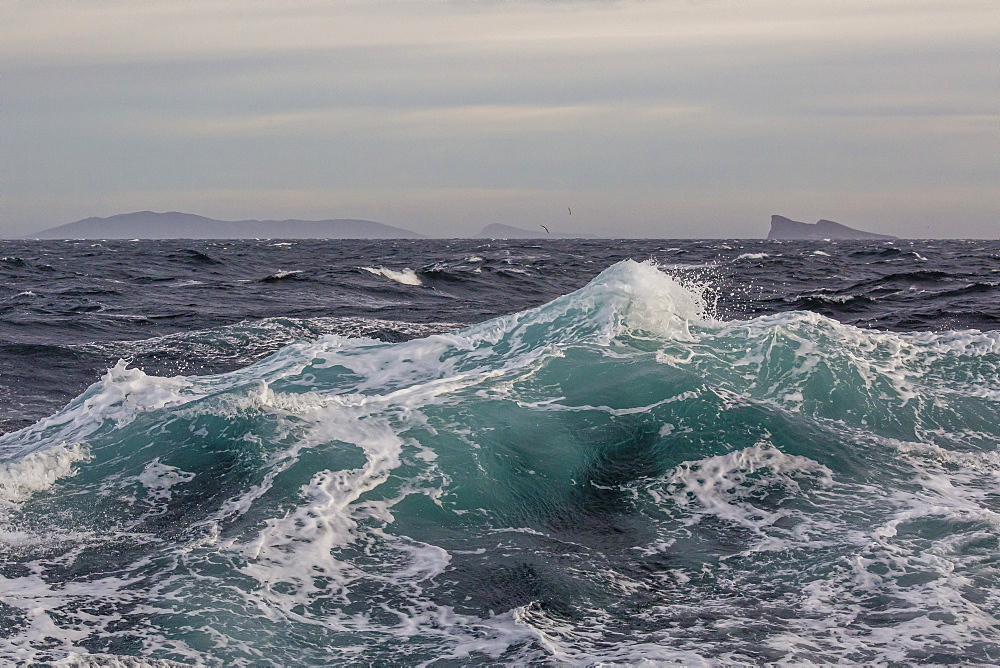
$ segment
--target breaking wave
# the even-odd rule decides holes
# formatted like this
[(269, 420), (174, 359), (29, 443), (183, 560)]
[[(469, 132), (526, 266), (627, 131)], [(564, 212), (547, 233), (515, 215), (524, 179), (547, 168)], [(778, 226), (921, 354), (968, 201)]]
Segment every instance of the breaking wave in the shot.
[(649, 263), (626, 261), (611, 266), (584, 288), (536, 308), (455, 331), (396, 343), (334, 335), (288, 345), (253, 365), (216, 375), (157, 377), (120, 363), (57, 414), (0, 439), (0, 469), (3, 626), (0, 656), (22, 662), (85, 661), (94, 656), (225, 664), (405, 663), (522, 664), (534, 662), (833, 663), (995, 662), (999, 657), (1000, 453), (1000, 333), (975, 330), (906, 334), (862, 330), (804, 310), (729, 322), (714, 317), (703, 286), (682, 282)]

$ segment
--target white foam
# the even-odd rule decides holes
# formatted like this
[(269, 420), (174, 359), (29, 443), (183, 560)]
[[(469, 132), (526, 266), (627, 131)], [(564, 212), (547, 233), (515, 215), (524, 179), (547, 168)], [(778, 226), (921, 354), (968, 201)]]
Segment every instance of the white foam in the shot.
[(70, 668), (182, 668), (191, 664), (162, 659), (158, 659), (146, 657), (136, 657), (124, 655), (117, 655), (102, 653), (86, 653), (70, 652), (65, 658), (53, 663), (54, 666), (66, 666)]
[(280, 270), (268, 276), (267, 279), (275, 280), (279, 280), (291, 276), (293, 276), (304, 273), (304, 270)]
[[(83, 613), (71, 622), (66, 619), (67, 611), (75, 610), (79, 604), (99, 600), (104, 607), (133, 598), (134, 594), (126, 589), (142, 578), (131, 579), (112, 576), (80, 580), (68, 580), (53, 584), (48, 582), (36, 572), (18, 577), (6, 577), (0, 574), (0, 600), (23, 613), (24, 625), (15, 636), (4, 635), (0, 640), (0, 657), (26, 664), (42, 661), (47, 662), (44, 657), (62, 654), (64, 665), (116, 665), (105, 662), (72, 664), (88, 654), (81, 644), (95, 628), (107, 627), (121, 621), (119, 613), (108, 613), (100, 616)], [(136, 660), (123, 659), (124, 665), (137, 667), (144, 665)], [(145, 665), (154, 666), (169, 665), (153, 661)]]
[(0, 504), (6, 504), (22, 502), (36, 492), (48, 489), (59, 479), (74, 474), (73, 465), (78, 462), (85, 461), (90, 458), (89, 450), (84, 444), (63, 444), (32, 452), (10, 461), (0, 463)]
[(478, 334), (490, 328), (510, 331), (520, 325), (559, 324), (564, 325), (552, 333), (554, 341), (563, 336), (567, 341), (580, 341), (585, 331), (590, 330), (586, 340), (606, 344), (621, 334), (647, 333), (670, 338), (690, 338), (690, 327), (710, 322), (708, 305), (703, 294), (704, 286), (693, 283), (683, 283), (663, 271), (653, 261), (637, 262), (627, 259), (607, 269), (584, 288), (559, 298), (542, 307), (492, 321), (465, 331)]
[(378, 267), (362, 267), (364, 270), (376, 275), (380, 275), (391, 280), (401, 284), (415, 286), (422, 285), (422, 281), (411, 268), (405, 268), (402, 270), (394, 270), (380, 266)]
[[(824, 488), (833, 484), (832, 472), (826, 467), (806, 457), (783, 453), (765, 440), (753, 446), (729, 453), (700, 460), (683, 462), (666, 478), (663, 492), (652, 489), (654, 499), (662, 500), (667, 493), (679, 507), (692, 511), (692, 522), (697, 522), (702, 515), (709, 514), (755, 530), (772, 525), (787, 513), (783, 511), (768, 511), (743, 501), (758, 489), (777, 484), (799, 491), (800, 487), (797, 478), (808, 478)], [(754, 476), (762, 470), (767, 475)]]
[[(812, 312), (788, 312), (741, 321), (731, 321), (701, 328), (691, 356), (671, 355), (714, 376), (728, 388), (758, 398), (798, 397), (798, 393), (817, 410), (821, 410), (844, 383), (853, 396), (852, 403), (864, 402), (865, 408), (855, 410), (883, 413), (890, 408), (913, 403), (911, 421), (933, 396), (947, 404), (955, 394), (993, 400), (987, 375), (970, 377), (960, 370), (977, 358), (975, 363), (998, 369), (1000, 365), (988, 358), (1000, 352), (1000, 332), (965, 331), (908, 333), (880, 332), (850, 326)], [(732, 370), (743, 376), (741, 382), (716, 362), (725, 359)]]
[(129, 369), (122, 360), (102, 378), (60, 412), (18, 431), (0, 435), (0, 449), (5, 449), (10, 459), (3, 465), (0, 498), (7, 497), (7, 503), (19, 503), (32, 493), (49, 488), (57, 478), (73, 473), (72, 463), (89, 459), (91, 449), (87, 443), (92, 434), (111, 422), (119, 428), (131, 423), (140, 413), (177, 406), (204, 396), (192, 390), (192, 383), (185, 378), (165, 378), (151, 377), (136, 369)]
[(921, 442), (904, 442), (891, 439), (884, 439), (889, 443), (895, 446), (900, 453), (925, 457), (938, 462), (951, 464), (978, 472), (988, 474), (997, 478), (997, 482), (1000, 483), (1000, 451), (973, 452), (966, 452), (950, 450), (935, 443)]
[(45, 431), (47, 441), (83, 441), (87, 435), (98, 428), (106, 420), (113, 420), (120, 426), (132, 421), (138, 414), (170, 406), (182, 404), (200, 396), (192, 392), (192, 383), (184, 377), (165, 378), (148, 375), (138, 369), (129, 369), (125, 360), (120, 360), (82, 395), (73, 401), (61, 412), (21, 431), (0, 437), (0, 443), (14, 439), (22, 442), (32, 440), (31, 435), (38, 437)]
[(145, 487), (150, 498), (161, 501), (168, 501), (171, 497), (171, 487), (181, 483), (187, 482), (194, 478), (195, 474), (183, 471), (176, 467), (164, 464), (157, 458), (145, 466), (138, 478), (139, 482)]
[(769, 257), (768, 253), (757, 252), (759, 253), (744, 253), (737, 256), (736, 260), (746, 259), (751, 260), (760, 260)]

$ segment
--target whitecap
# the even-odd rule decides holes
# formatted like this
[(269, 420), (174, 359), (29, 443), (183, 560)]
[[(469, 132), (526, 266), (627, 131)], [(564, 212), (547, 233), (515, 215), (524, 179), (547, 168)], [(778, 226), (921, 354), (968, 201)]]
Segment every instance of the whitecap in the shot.
[(380, 266), (378, 267), (362, 267), (362, 269), (376, 275), (380, 275), (391, 280), (404, 285), (418, 286), (423, 284), (412, 268), (405, 268), (400, 271), (389, 269)]
[(303, 270), (280, 270), (262, 279), (265, 281), (275, 281), (305, 273)]
[(58, 479), (74, 474), (73, 464), (90, 459), (88, 447), (78, 443), (64, 444), (32, 452), (11, 461), (0, 463), (0, 504), (14, 504), (27, 500), (33, 493), (49, 489)]

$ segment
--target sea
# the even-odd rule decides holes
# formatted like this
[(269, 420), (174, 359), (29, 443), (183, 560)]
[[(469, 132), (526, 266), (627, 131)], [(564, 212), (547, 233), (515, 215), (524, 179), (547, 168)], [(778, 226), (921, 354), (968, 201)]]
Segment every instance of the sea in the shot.
[(0, 664), (89, 666), (611, 666), (616, 665), (997, 664), (1000, 660), (1000, 241), (564, 240), (263, 240), (1, 241), (0, 255)]

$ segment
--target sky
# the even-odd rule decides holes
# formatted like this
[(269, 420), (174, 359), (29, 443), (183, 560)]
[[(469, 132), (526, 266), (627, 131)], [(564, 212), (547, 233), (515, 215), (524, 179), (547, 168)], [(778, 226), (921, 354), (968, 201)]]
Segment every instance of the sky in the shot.
[(1000, 237), (1000, 9), (994, 0), (731, 0), (388, 2), (120, 0), (4, 0), (0, 5), (0, 236), (14, 237), (84, 218), (144, 210), (189, 212), (222, 219), (364, 218), (435, 236), (470, 236), (489, 223), (616, 237), (765, 237), (772, 213), (811, 223), (821, 218), (900, 237)]

